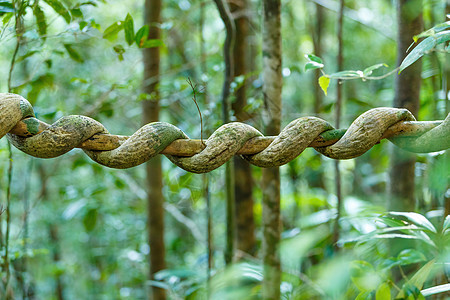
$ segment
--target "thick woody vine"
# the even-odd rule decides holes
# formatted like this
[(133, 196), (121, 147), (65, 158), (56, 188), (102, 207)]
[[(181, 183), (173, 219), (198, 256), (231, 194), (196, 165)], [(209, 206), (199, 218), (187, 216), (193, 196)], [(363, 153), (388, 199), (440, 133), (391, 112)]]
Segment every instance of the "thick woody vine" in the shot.
[(278, 136), (266, 137), (253, 127), (244, 123), (232, 122), (219, 127), (204, 143), (200, 140), (192, 140), (182, 131), (173, 125), (162, 122), (156, 122), (145, 125), (130, 137), (111, 135), (100, 122), (85, 116), (75, 115), (63, 117), (51, 125), (45, 123), (35, 118), (32, 106), (28, 101), (19, 95), (7, 93), (0, 93), (0, 138), (6, 135), (9, 141), (18, 149), (32, 156), (42, 158), (52, 158), (62, 155), (75, 148), (81, 148), (92, 159), (98, 163), (108, 167), (121, 169), (133, 167), (142, 164), (158, 154), (165, 154), (171, 162), (190, 172), (197, 173), (209, 172), (219, 167), (236, 155), (240, 155), (252, 164), (261, 167), (272, 167), (284, 165), (298, 156), (308, 147), (313, 147), (322, 154), (333, 159), (349, 159), (362, 155), (384, 138), (388, 138), (392, 142), (403, 149), (418, 153), (433, 152), (450, 149), (450, 114), (444, 121), (417, 122), (408, 110), (393, 108), (374, 108), (360, 115), (346, 130), (333, 128), (328, 122), (316, 117), (305, 117), (294, 120), (287, 125)]

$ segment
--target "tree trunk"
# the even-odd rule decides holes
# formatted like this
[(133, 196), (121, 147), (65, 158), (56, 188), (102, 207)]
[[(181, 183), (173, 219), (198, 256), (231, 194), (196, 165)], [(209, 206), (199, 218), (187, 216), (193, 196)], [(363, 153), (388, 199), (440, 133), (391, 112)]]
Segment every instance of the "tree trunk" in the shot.
[[(149, 278), (154, 281), (154, 274), (165, 268), (164, 220), (164, 216), (162, 188), (162, 173), (161, 160), (160, 156), (156, 156), (146, 164), (147, 177), (148, 207), (148, 228), (149, 232), (148, 236), (150, 248), (150, 271)], [(158, 87), (159, 83), (160, 55), (159, 47), (149, 48), (143, 50), (144, 60), (144, 66), (143, 91), (148, 95), (148, 99), (143, 102), (143, 120), (144, 124), (157, 121), (159, 120), (159, 92)], [(145, 0), (144, 21), (150, 28), (148, 39), (160, 39), (160, 31), (158, 26), (161, 22), (161, 0)], [(152, 299), (165, 299), (165, 290), (156, 287), (152, 287)]]
[[(52, 257), (54, 265), (58, 265), (61, 260), (61, 254), (60, 241), (57, 224), (55, 224), (52, 219), (48, 224), (48, 232), (52, 250)], [(50, 201), (47, 188), (49, 176), (44, 167), (39, 163), (38, 170), (40, 181), (41, 188), (39, 197), (45, 202)], [(54, 278), (55, 282), (54, 289), (54, 298), (60, 300), (64, 300), (64, 286), (62, 278), (62, 274), (57, 273)], [(27, 295), (28, 299), (34, 299), (34, 290), (29, 290)]]
[[(235, 192), (236, 234), (237, 241), (236, 246), (237, 250), (252, 255), (256, 254), (256, 241), (254, 231), (255, 229), (253, 211), (253, 182), (251, 169), (248, 163), (238, 156), (235, 156), (234, 161)], [(249, 22), (246, 14), (247, 4), (247, 0), (235, 1), (229, 3), (231, 12), (235, 15), (234, 19), (235, 25), (235, 40), (233, 52), (234, 62), (235, 67), (233, 72), (235, 77), (243, 75), (246, 76), (248, 71), (247, 61), (248, 53), (248, 30)], [(244, 122), (251, 117), (245, 112), (244, 108), (247, 104), (246, 91), (247, 93), (247, 80), (245, 80), (241, 87), (235, 91), (235, 101), (231, 104), (237, 121)]]
[[(281, 0), (263, 0), (263, 87), (264, 101), (268, 118), (266, 122), (265, 135), (278, 135), (280, 131), (281, 121), (281, 104), (282, 78), (281, 69), (282, 65), (281, 56)], [(280, 299), (280, 288), (281, 274), (280, 259), (278, 251), (280, 239), (281, 226), (280, 219), (280, 179), (279, 168), (268, 168), (262, 170), (263, 206), (263, 214), (262, 218), (263, 228), (263, 247), (264, 279), (262, 289), (263, 299)]]
[[(389, 189), (390, 197), (389, 210), (411, 211), (415, 209), (415, 200), (414, 173), (416, 157), (415, 155), (398, 148), (392, 148), (390, 168), (390, 184)], [(399, 66), (406, 55), (406, 51), (412, 42), (412, 37), (422, 31), (422, 0), (397, 0), (398, 36), (397, 63)], [(412, 112), (416, 117), (418, 113), (421, 81), (421, 59), (409, 67), (396, 77), (395, 86), (395, 96), (393, 106), (398, 107), (406, 108)]]
[[(223, 123), (225, 124), (230, 121), (229, 114), (230, 107), (229, 102), (230, 90), (234, 72), (234, 64), (232, 52), (234, 43), (235, 31), (235, 25), (228, 4), (225, 0), (214, 0), (222, 20), (226, 29), (226, 36), (223, 48), (225, 68), (222, 92), (222, 109)], [(233, 166), (230, 161), (225, 163), (226, 218), (227, 229), (226, 238), (226, 245), (224, 253), (225, 263), (230, 264), (234, 258), (235, 244), (235, 215), (234, 182), (234, 177)]]
[[(313, 28), (314, 29), (313, 38), (314, 54), (319, 57), (322, 57), (322, 29), (324, 25), (324, 8), (320, 5), (316, 3), (315, 5), (316, 11), (316, 21)], [(317, 115), (321, 113), (322, 109), (323, 96), (323, 92), (320, 87), (318, 83), (320, 76), (322, 76), (320, 69), (316, 69), (318, 70), (314, 70), (314, 81), (313, 85), (314, 89), (314, 99), (315, 97), (314, 106), (314, 113)]]
[[(342, 204), (343, 200), (342, 197), (342, 188), (340, 167), (340, 163), (339, 159), (334, 161), (335, 173), (335, 186), (337, 201), (337, 212), (336, 219), (334, 223), (333, 234), (333, 243), (336, 250), (338, 249), (337, 244), (339, 237), (339, 224), (341, 216)], [(338, 20), (337, 33), (338, 45), (337, 66), (338, 72), (343, 70), (343, 23), (344, 0), (340, 0), (339, 5)], [(341, 119), (342, 103), (342, 86), (341, 82), (338, 82), (337, 87), (335, 111), (335, 124), (336, 128), (340, 128)]]

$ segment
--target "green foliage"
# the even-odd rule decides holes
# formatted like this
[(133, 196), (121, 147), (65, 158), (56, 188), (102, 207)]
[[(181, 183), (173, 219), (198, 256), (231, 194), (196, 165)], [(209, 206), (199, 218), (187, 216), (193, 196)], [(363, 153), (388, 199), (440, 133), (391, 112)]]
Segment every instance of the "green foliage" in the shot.
[(330, 78), (326, 76), (321, 76), (319, 79), (319, 85), (321, 89), (322, 89), (325, 94), (326, 95), (327, 95), (327, 91), (330, 83)]
[(124, 25), (125, 39), (128, 44), (128, 45), (132, 45), (134, 42), (135, 33), (134, 32), (134, 22), (130, 14), (127, 14), (126, 19), (125, 17)]
[(68, 23), (70, 23), (72, 18), (71, 17), (69, 10), (59, 1), (57, 0), (42, 0), (46, 3), (51, 7), (52, 7), (54, 11), (58, 14)]
[[(406, 56), (401, 65), (399, 71), (400, 72), (415, 62), (419, 59), (424, 55), (429, 53), (439, 45), (445, 43), (450, 40), (450, 29), (445, 31), (439, 32), (430, 36), (426, 38), (421, 42)], [(448, 51), (447, 47), (444, 51)]]
[(118, 33), (123, 29), (123, 23), (122, 21), (119, 21), (115, 22), (105, 29), (105, 30), (103, 34), (103, 38), (108, 40), (113, 41), (118, 38), (117, 37)]
[(7, 13), (13, 13), (15, 11), (14, 7), (12, 3), (8, 1), (0, 1), (0, 16), (2, 16)]
[(75, 50), (72, 44), (64, 44), (64, 47), (69, 55), (71, 59), (72, 59), (77, 62), (81, 63), (85, 61), (84, 60), (79, 52)]
[(318, 84), (326, 96), (327, 92), (331, 79), (344, 80), (361, 79), (362, 81), (371, 80), (379, 80), (391, 74), (392, 72), (382, 76), (376, 77), (371, 77), (372, 73), (376, 70), (382, 67), (387, 67), (389, 66), (383, 63), (377, 64), (370, 66), (363, 70), (356, 70), (358, 71), (350, 70), (342, 71), (330, 74), (326, 74), (323, 70), (325, 66), (321, 58), (316, 56), (312, 54), (308, 54), (304, 56), (308, 61), (305, 66), (305, 71), (317, 69), (320, 69), (323, 75), (319, 77)]
[(33, 9), (33, 13), (36, 19), (37, 29), (38, 27), (38, 32), (41, 37), (41, 38), (45, 39), (45, 35), (47, 34), (47, 27), (46, 18), (44, 12), (40, 6), (38, 5), (34, 5)]

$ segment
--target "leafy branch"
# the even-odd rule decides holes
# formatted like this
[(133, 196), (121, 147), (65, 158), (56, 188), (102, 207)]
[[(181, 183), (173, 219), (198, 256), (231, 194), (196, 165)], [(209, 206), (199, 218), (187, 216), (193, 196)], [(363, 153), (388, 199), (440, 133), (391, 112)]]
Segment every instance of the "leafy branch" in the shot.
[[(402, 62), (400, 66), (381, 76), (371, 76), (374, 71), (382, 67), (387, 67), (389, 66), (383, 63), (372, 65), (363, 70), (349, 70), (328, 74), (323, 71), (324, 64), (321, 58), (312, 54), (306, 54), (305, 57), (308, 60), (305, 66), (305, 71), (319, 69), (322, 74), (318, 81), (319, 85), (326, 95), (331, 79), (342, 80), (348, 80), (361, 79), (362, 81), (371, 80), (381, 80), (397, 72), (400, 73), (423, 56), (433, 51), (438, 51), (446, 53), (450, 53), (450, 45), (445, 46), (443, 51), (435, 48), (439, 45), (450, 41), (450, 21), (448, 21), (437, 25), (413, 37), (414, 42), (411, 44), (410, 48), (421, 39), (424, 38), (405, 58)], [(449, 14), (446, 18), (450, 18)]]
[(374, 71), (382, 67), (387, 67), (389, 66), (383, 63), (378, 64), (368, 67), (363, 70), (350, 70), (342, 71), (330, 74), (326, 74), (323, 70), (324, 64), (321, 58), (312, 54), (308, 54), (304, 56), (308, 61), (305, 66), (305, 71), (317, 69), (320, 69), (322, 75), (319, 79), (319, 85), (327, 96), (327, 90), (331, 79), (342, 80), (348, 80), (361, 79), (362, 81), (371, 80), (379, 80), (387, 77), (396, 72), (400, 68), (397, 68), (383, 75), (379, 76), (371, 76)]

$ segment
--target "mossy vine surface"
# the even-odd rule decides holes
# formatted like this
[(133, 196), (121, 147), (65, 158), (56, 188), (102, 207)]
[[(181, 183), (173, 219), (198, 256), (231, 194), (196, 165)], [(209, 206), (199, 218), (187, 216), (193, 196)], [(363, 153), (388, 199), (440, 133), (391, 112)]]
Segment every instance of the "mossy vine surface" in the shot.
[[(360, 115), (347, 130), (335, 130), (327, 121), (314, 117), (306, 117), (297, 119), (288, 124), (265, 149), (257, 153), (243, 156), (248, 162), (261, 167), (274, 167), (282, 165), (294, 159), (320, 135), (325, 140), (339, 140), (332, 145), (314, 148), (320, 153), (333, 159), (348, 159), (362, 155), (379, 142), (386, 130), (399, 122), (416, 120), (407, 109), (387, 108), (374, 108)], [(0, 138), (7, 134), (18, 122), (25, 119), (26, 129), (31, 136), (20, 136), (13, 134), (8, 134), (8, 138), (15, 147), (28, 154), (36, 157), (47, 158), (59, 156), (71, 150), (97, 134), (108, 134), (107, 129), (99, 122), (88, 117), (77, 115), (63, 117), (50, 126), (34, 118), (33, 108), (29, 102), (18, 94), (0, 94)], [(154, 122), (144, 126), (115, 149), (104, 151), (84, 150), (87, 155), (95, 161), (103, 165), (114, 168), (129, 168), (142, 164), (161, 152), (174, 141), (180, 139), (189, 139), (185, 133), (173, 125), (162, 122)], [(195, 155), (188, 157), (166, 155), (174, 164), (190, 172), (199, 173), (209, 172), (219, 167), (229, 160), (251, 139), (263, 136), (258, 130), (244, 123), (234, 122), (221, 126), (206, 140), (204, 149)], [(450, 145), (450, 114), (443, 122), (419, 136), (389, 138), (393, 143), (404, 149), (415, 152), (433, 152), (448, 149)]]

